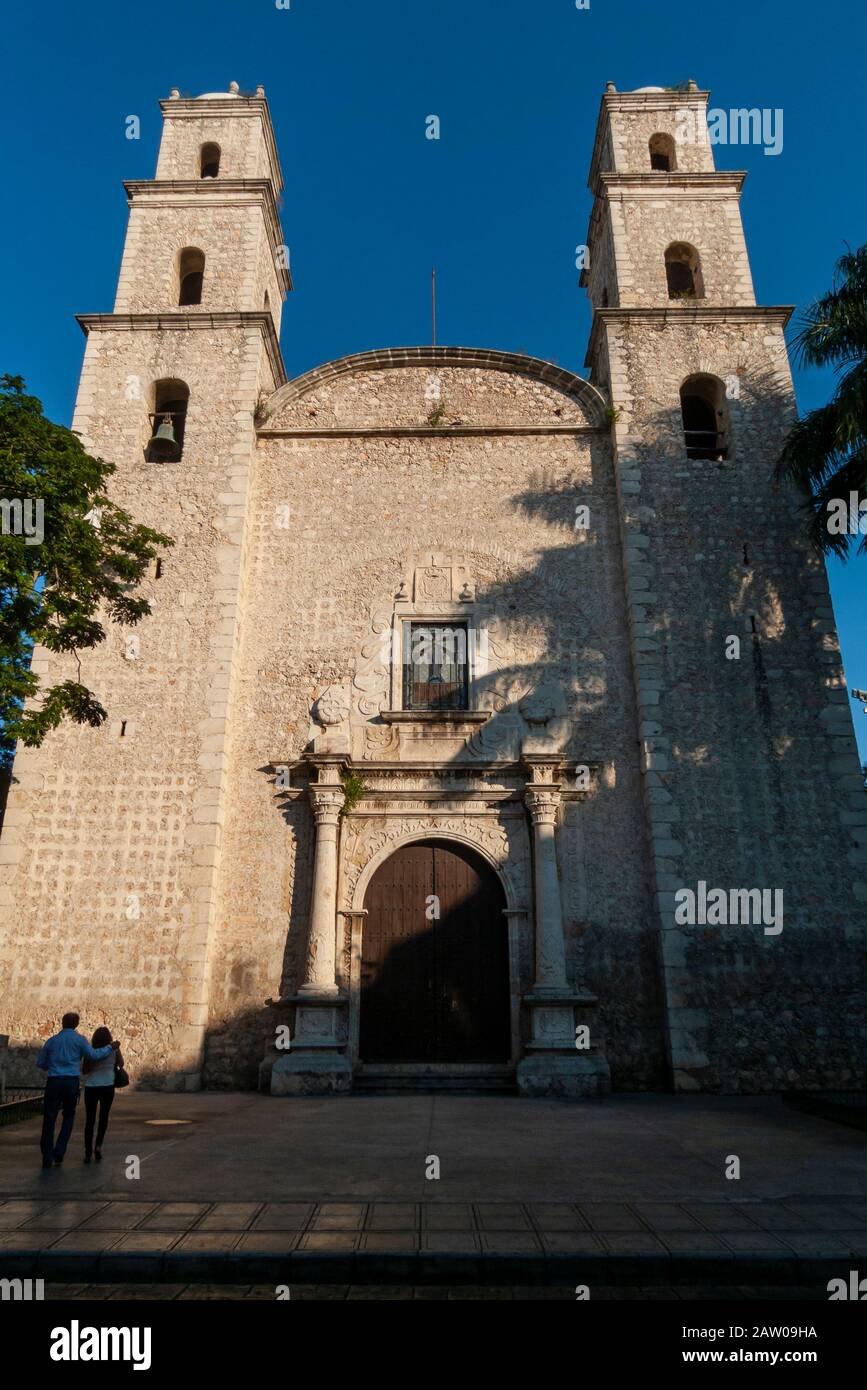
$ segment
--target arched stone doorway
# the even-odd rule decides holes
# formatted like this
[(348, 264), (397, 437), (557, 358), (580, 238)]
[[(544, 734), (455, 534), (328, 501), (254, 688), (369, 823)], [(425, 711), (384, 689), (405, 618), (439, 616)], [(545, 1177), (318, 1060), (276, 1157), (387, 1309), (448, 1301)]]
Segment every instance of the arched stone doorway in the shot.
[(460, 843), (430, 838), (399, 847), (376, 870), (367, 886), (361, 953), (359, 1053), (362, 1063), (507, 1063), (511, 1053), (509, 953), (504, 894), (498, 875), (482, 856)]

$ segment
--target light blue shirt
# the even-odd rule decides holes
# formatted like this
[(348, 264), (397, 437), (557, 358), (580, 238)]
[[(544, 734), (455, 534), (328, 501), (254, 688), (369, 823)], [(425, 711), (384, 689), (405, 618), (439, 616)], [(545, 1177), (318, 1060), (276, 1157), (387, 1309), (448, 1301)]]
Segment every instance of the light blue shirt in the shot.
[(66, 1077), (79, 1077), (83, 1057), (98, 1060), (111, 1054), (113, 1050), (110, 1044), (95, 1050), (80, 1033), (71, 1028), (64, 1028), (61, 1032), (49, 1038), (43, 1046), (36, 1061), (36, 1066), (43, 1071), (47, 1071), (49, 1076)]
[(113, 1056), (104, 1065), (84, 1074), (83, 1079), (83, 1087), (103, 1087), (115, 1085), (115, 1057)]

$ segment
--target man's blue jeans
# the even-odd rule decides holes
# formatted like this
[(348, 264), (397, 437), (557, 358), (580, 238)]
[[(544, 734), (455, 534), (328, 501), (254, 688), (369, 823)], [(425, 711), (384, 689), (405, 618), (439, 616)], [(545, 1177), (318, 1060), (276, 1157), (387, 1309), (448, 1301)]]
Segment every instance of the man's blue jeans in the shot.
[[(64, 1156), (73, 1127), (79, 1094), (80, 1083), (78, 1077), (55, 1077), (49, 1076), (46, 1083), (44, 1101), (41, 1147), (44, 1164)], [(60, 1132), (55, 1145), (54, 1134), (55, 1126), (58, 1114), (62, 1110), (63, 1117)]]

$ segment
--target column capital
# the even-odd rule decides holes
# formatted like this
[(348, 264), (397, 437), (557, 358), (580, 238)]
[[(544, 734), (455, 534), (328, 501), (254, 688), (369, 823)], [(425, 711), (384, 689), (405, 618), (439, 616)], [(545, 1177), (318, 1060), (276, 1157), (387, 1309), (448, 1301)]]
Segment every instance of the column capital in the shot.
[(552, 825), (556, 823), (558, 813), (561, 803), (561, 796), (559, 783), (547, 783), (545, 784), (530, 784), (525, 788), (524, 800), (535, 826)]
[(345, 792), (340, 784), (314, 784), (309, 787), (309, 794), (316, 826), (338, 825), (340, 813), (345, 801)]

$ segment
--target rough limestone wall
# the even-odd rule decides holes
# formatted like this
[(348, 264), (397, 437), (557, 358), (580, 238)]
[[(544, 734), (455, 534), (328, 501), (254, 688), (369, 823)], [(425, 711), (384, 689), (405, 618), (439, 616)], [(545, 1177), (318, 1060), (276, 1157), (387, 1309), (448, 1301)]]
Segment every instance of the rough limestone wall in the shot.
[[(163, 556), (163, 575), (143, 584), (154, 612), (133, 630), (107, 625), (107, 641), (94, 652), (81, 655), (81, 678), (100, 697), (110, 716), (100, 730), (63, 726), (37, 750), (19, 749), (0, 853), (4, 877), (0, 902), (0, 1031), (9, 1032), (18, 1075), (32, 1078), (30, 1050), (57, 1027), (62, 1011), (77, 1008), (87, 1033), (104, 1021), (121, 1037), (133, 1078), (144, 1085), (175, 1084), (194, 1044), (196, 1013), (203, 1008), (201, 976), (219, 845), (221, 791), (239, 580), (240, 552), (255, 403), (260, 389), (271, 389), (258, 328), (205, 332), (92, 332), (88, 342), (74, 424), (88, 449), (118, 464), (110, 494), (138, 520), (176, 537), (176, 546)], [(148, 432), (145, 399), (126, 399), (131, 378), (146, 386), (153, 378), (174, 375), (187, 381), (191, 394), (183, 460), (174, 464), (145, 463), (141, 449)], [(48, 682), (76, 675), (75, 664), (38, 651), (34, 663)], [(138, 659), (125, 657), (127, 635), (139, 638)]]
[(204, 109), (202, 116), (171, 116), (170, 110), (165, 120), (156, 173), (156, 179), (177, 180), (198, 179), (200, 175), (200, 149), (206, 142), (220, 145), (221, 153), (218, 181), (223, 178), (263, 178), (271, 176), (267, 149), (262, 132), (262, 126), (258, 113), (245, 118), (239, 111), (227, 116), (210, 115)]
[(611, 135), (613, 155), (613, 168), (619, 173), (645, 173), (651, 171), (649, 143), (652, 136), (658, 133), (670, 135), (675, 141), (675, 171), (701, 174), (714, 170), (713, 146), (709, 143), (687, 141), (677, 143), (678, 130), (691, 129), (684, 121), (678, 122), (677, 113), (681, 108), (698, 114), (705, 104), (685, 97), (674, 101), (670, 109), (641, 109), (630, 103), (623, 112), (611, 107)]
[(606, 217), (594, 224), (591, 234), (592, 240), (592, 252), (587, 270), (587, 290), (592, 303), (597, 306), (602, 306), (604, 299), (603, 291), (607, 291), (607, 307), (616, 307), (620, 304), (617, 261), (614, 252), (614, 245), (610, 223)]
[[(867, 939), (867, 811), (824, 568), (806, 550), (798, 498), (772, 487), (771, 468), (793, 411), (780, 321), (656, 327), (639, 322), (609, 324), (614, 403), (623, 411), (617, 427), (625, 565), (643, 744), (647, 809), (654, 849), (674, 1068), (681, 1087), (748, 1091), (817, 1086), (853, 1088), (867, 1083), (863, 1039), (867, 1013), (864, 956)], [(679, 385), (699, 369), (726, 379), (739, 370), (739, 399), (731, 400), (733, 450), (727, 462), (687, 461), (680, 432)], [(710, 887), (783, 889), (784, 921), (780, 935), (766, 935), (762, 926), (675, 925), (675, 890), (703, 881)], [(728, 637), (740, 640), (740, 660), (725, 659)]]
[(622, 220), (623, 236), (618, 247), (618, 264), (628, 277), (628, 283), (622, 283), (619, 304), (624, 307), (657, 305), (676, 308), (685, 302), (669, 300), (665, 268), (665, 250), (673, 242), (685, 242), (694, 246), (699, 253), (704, 289), (702, 304), (735, 306), (755, 304), (752, 282), (736, 197), (702, 196), (691, 189), (688, 197), (677, 197), (677, 190), (667, 187), (657, 200), (646, 193), (642, 197), (626, 198), (618, 210)]
[(599, 148), (597, 172), (606, 172), (613, 171), (615, 167), (614, 152), (610, 123), (606, 123), (605, 128), (601, 135)]
[[(571, 647), (579, 652), (580, 714), (570, 746), (575, 754), (607, 763), (598, 792), (579, 806), (588, 897), (583, 903), (564, 890), (568, 955), (574, 969), (582, 953), (587, 980), (600, 996), (600, 1029), (606, 1034), (616, 1086), (659, 1086), (663, 1080), (663, 1031), (657, 995), (656, 931), (652, 928), (614, 492), (608, 441), (604, 436), (356, 437), (314, 439), (262, 438), (258, 447), (245, 630), (227, 803), (237, 809), (224, 831), (218, 932), (212, 975), (211, 1016), (206, 1085), (252, 1085), (274, 1022), (263, 1000), (297, 988), (306, 929), (312, 837), (307, 801), (284, 804), (275, 795), (267, 763), (297, 759), (308, 741), (310, 704), (324, 687), (353, 673), (371, 633), (370, 608), (391, 602), (409, 552), (456, 551), (468, 556), (481, 597), (496, 598), (518, 649), (515, 676), (551, 670)], [(285, 428), (423, 423), (433, 406), (425, 397), (427, 369), (365, 371), (320, 385), (267, 423)], [(447, 417), (473, 423), (584, 420), (576, 402), (540, 383), (499, 371), (438, 369)], [(563, 881), (573, 878), (571, 856), (578, 852), (571, 830), (560, 835)], [(591, 506), (591, 530), (584, 537), (574, 530), (575, 506)], [(289, 507), (289, 529), (277, 522)]]
[[(588, 425), (588, 420), (580, 404), (552, 386), (533, 377), (518, 377), (510, 372), (474, 367), (437, 367), (438, 388), (429, 383), (433, 374), (425, 367), (399, 366), (365, 370), (334, 378), (323, 376), (266, 424), (283, 428), (378, 427), (425, 428), (433, 411), (440, 405), (444, 427), (459, 422), (469, 425)], [(486, 442), (477, 446), (484, 451)], [(404, 440), (395, 445), (403, 448)]]
[(186, 312), (261, 310), (265, 286), (279, 308), (280, 294), (259, 207), (252, 205), (243, 210), (236, 205), (214, 207), (201, 200), (193, 206), (155, 205), (147, 196), (134, 202), (132, 206), (115, 307), (117, 313), (148, 313), (177, 311), (179, 286), (178, 269), (180, 251), (188, 246), (204, 252), (205, 262), (201, 304), (187, 307)]
[(283, 296), (275, 265), (275, 260), (265, 224), (260, 217), (257, 227), (250, 227), (249, 231), (255, 239), (249, 247), (252, 263), (255, 267), (255, 276), (253, 284), (252, 307), (259, 310), (264, 309), (266, 291), (268, 296), (268, 306), (274, 323), (275, 333), (279, 336), (283, 307)]

